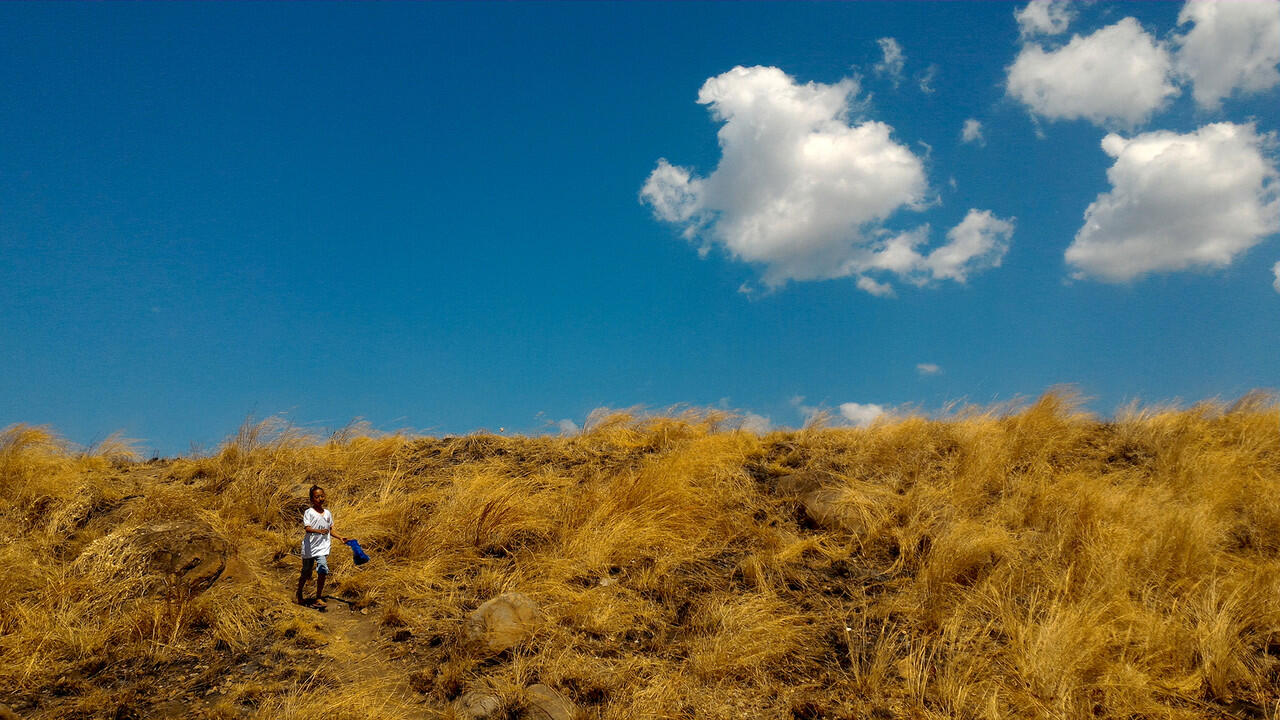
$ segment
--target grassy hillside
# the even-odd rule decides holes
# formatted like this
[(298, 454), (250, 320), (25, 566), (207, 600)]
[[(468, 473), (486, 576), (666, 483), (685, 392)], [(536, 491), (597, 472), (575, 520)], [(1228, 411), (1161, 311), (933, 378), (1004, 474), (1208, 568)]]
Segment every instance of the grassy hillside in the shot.
[[(533, 684), (547, 685), (586, 718), (1280, 718), (1280, 411), (1266, 397), (1176, 411), (1135, 410), (1106, 423), (1077, 411), (1068, 398), (1050, 395), (1023, 409), (961, 412), (945, 420), (907, 419), (866, 429), (816, 428), (756, 436), (715, 412), (645, 419), (616, 414), (572, 438), (369, 436), (356, 431), (316, 440), (273, 421), (247, 427), (210, 456), (139, 463), (124, 442), (75, 452), (44, 429), (16, 425), (0, 434), (0, 700), (20, 717), (452, 718), (485, 696), (490, 717), (535, 717)], [(334, 548), (329, 608), (324, 613), (292, 603), (307, 486), (325, 485), (340, 534), (356, 537), (375, 559), (358, 569), (341, 546)], [(516, 647), (498, 653), (469, 636), (467, 617), (487, 599), (520, 592), (540, 607)]]

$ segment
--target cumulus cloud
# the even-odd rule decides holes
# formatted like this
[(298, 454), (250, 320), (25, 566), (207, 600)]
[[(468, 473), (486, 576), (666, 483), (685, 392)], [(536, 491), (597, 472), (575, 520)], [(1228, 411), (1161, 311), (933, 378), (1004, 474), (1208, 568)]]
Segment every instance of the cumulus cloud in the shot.
[[(890, 272), (916, 285), (922, 285), (932, 280), (950, 279), (964, 284), (970, 274), (999, 266), (1009, 246), (1009, 242), (1014, 230), (1013, 220), (1000, 219), (987, 210), (971, 209), (961, 223), (947, 232), (947, 242), (924, 255), (915, 248), (927, 241), (929, 230), (928, 225), (889, 237), (873, 245), (872, 253), (867, 259), (864, 271), (879, 270)], [(886, 290), (864, 276), (859, 281), (859, 287), (873, 294), (887, 294)]]
[(892, 81), (895, 88), (899, 85), (905, 65), (905, 56), (899, 43), (893, 37), (885, 37), (877, 40), (883, 56), (882, 61), (874, 66), (875, 72), (879, 75), (888, 76)]
[(1119, 124), (1132, 127), (1145, 121), (1179, 91), (1170, 80), (1172, 61), (1167, 49), (1146, 32), (1134, 18), (1127, 17), (1086, 37), (1074, 36), (1066, 46), (1051, 51), (1033, 43), (1025, 44), (1007, 72), (1006, 93), (1023, 103), (1036, 115), (1052, 120), (1086, 119), (1098, 125)]
[(1191, 24), (1191, 29), (1184, 35), (1174, 38), (1178, 47), (1175, 60), (1178, 73), (1192, 83), (1194, 100), (1202, 107), (1216, 109), (1222, 100), (1236, 91), (1247, 93), (1265, 90), (1280, 84), (1280, 72), (1276, 69), (1280, 61), (1280, 2), (1211, 2), (1192, 0), (1184, 5), (1178, 17), (1178, 25)]
[(922, 159), (892, 138), (892, 127), (877, 121), (849, 122), (850, 105), (859, 89), (851, 78), (834, 84), (800, 83), (774, 67), (738, 67), (705, 82), (697, 97), (723, 125), (718, 134), (722, 155), (718, 166), (706, 179), (661, 159), (639, 192), (641, 201), (651, 206), (656, 217), (681, 228), (685, 237), (700, 240), (703, 248), (722, 246), (734, 259), (763, 266), (763, 283), (773, 289), (788, 282), (853, 276), (867, 293), (892, 295), (892, 287), (875, 273), (895, 274), (917, 285), (936, 279), (961, 280), (970, 272), (1000, 264), (988, 255), (968, 253), (972, 222), (947, 234), (949, 242), (925, 255), (918, 248), (928, 243), (928, 225), (897, 234), (883, 227), (885, 220), (900, 210), (922, 210), (928, 203), (928, 188)]
[(970, 273), (999, 266), (1007, 250), (1014, 228), (1012, 221), (995, 217), (990, 211), (971, 209), (960, 224), (948, 231), (947, 236), (948, 242), (932, 251), (924, 261), (923, 265), (935, 279), (951, 279), (964, 283)]
[(921, 375), (935, 375), (941, 373), (941, 368), (939, 365), (932, 363), (920, 363), (916, 365), (917, 372)]
[(970, 118), (965, 120), (962, 128), (961, 135), (962, 142), (967, 143), (977, 143), (981, 145), (985, 145), (985, 140), (982, 130), (982, 124), (978, 119)]
[(772, 430), (772, 424), (769, 418), (755, 413), (748, 412), (743, 416), (740, 429), (760, 435), (766, 434)]
[(840, 416), (856, 427), (865, 427), (870, 425), (878, 418), (885, 414), (884, 408), (877, 404), (862, 404), (850, 402), (839, 405)]
[(660, 158), (656, 167), (640, 191), (642, 199), (651, 206), (658, 217), (663, 220), (675, 223), (685, 223), (695, 216), (701, 208), (703, 180), (691, 177), (689, 170), (671, 165), (665, 158)]
[(1015, 11), (1014, 15), (1019, 27), (1021, 36), (1025, 38), (1037, 35), (1055, 35), (1065, 32), (1074, 15), (1067, 0), (1032, 0), (1024, 7)]
[(570, 436), (579, 434), (581, 430), (577, 423), (570, 419), (565, 418), (558, 421), (557, 426), (561, 434)]
[(838, 414), (833, 415), (828, 408), (821, 406), (813, 406), (805, 404), (805, 397), (797, 395), (791, 398), (791, 405), (800, 413), (803, 420), (806, 425), (815, 420), (820, 420), (824, 423), (831, 421), (836, 425), (852, 425), (858, 427), (866, 427), (888, 412), (883, 406), (876, 404), (864, 404), (852, 402), (843, 403), (838, 406)]
[(1280, 262), (1277, 262), (1272, 268), (1275, 279), (1273, 283), (1273, 288), (1280, 294)]
[(1106, 173), (1113, 189), (1098, 196), (1086, 211), (1084, 224), (1065, 253), (1066, 261), (1077, 269), (1077, 277), (1088, 276), (1111, 282), (1124, 282), (1150, 272), (1165, 272), (1197, 267), (1223, 267), (1267, 236), (1280, 231), (1280, 193), (1276, 167), (1266, 153), (1274, 147), (1274, 137), (1258, 134), (1254, 126), (1218, 122), (1184, 135), (1168, 131), (1148, 132), (1128, 139), (1111, 133), (1102, 140), (1102, 149), (1116, 161)]

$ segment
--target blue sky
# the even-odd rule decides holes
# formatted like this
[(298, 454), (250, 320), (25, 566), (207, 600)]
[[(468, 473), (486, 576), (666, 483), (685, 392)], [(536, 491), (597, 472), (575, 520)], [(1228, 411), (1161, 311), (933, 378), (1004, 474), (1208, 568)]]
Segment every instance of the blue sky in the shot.
[(536, 434), (581, 425), (593, 408), (690, 404), (750, 412), (753, 427), (798, 426), (819, 407), (852, 424), (907, 405), (932, 412), (952, 401), (991, 403), (1074, 383), (1104, 416), (1126, 402), (1191, 401), (1280, 386), (1280, 201), (1277, 196), (1280, 5), (905, 3), (797, 4), (56, 4), (0, 4), (0, 423), (42, 423), (85, 445), (119, 430), (161, 455), (218, 443), (247, 417), (278, 414), (323, 432), (361, 416), (382, 429), (410, 428), (437, 435), (485, 428)]

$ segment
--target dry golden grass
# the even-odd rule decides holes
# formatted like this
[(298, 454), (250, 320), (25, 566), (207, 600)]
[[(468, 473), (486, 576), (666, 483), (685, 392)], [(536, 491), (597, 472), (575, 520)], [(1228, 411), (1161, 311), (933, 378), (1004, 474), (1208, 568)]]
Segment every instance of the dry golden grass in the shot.
[[(1280, 410), (1264, 395), (1178, 410), (1129, 408), (1107, 423), (1081, 412), (1071, 396), (1058, 393), (1021, 408), (961, 409), (944, 418), (907, 417), (865, 429), (811, 427), (757, 437), (723, 413), (690, 411), (666, 418), (620, 413), (596, 418), (579, 437), (531, 438), (481, 434), (443, 439), (382, 435), (356, 425), (327, 439), (308, 436), (275, 419), (248, 424), (213, 454), (143, 464), (120, 437), (79, 452), (42, 427), (12, 426), (0, 436), (0, 699), (24, 717), (451, 718), (463, 691), (484, 689), (502, 699), (499, 716), (516, 718), (527, 686), (543, 682), (577, 703), (582, 718), (1280, 718)], [(340, 533), (358, 538), (376, 561), (358, 569), (335, 549), (330, 590), (336, 599), (324, 615), (292, 604), (302, 498), (312, 481), (326, 486)], [(496, 657), (484, 657), (462, 637), (465, 616), (486, 600), (509, 590), (535, 598), (546, 617), (529, 641)], [(227, 555), (220, 574), (165, 565), (165, 549), (189, 540)], [(800, 472), (821, 482), (810, 508), (788, 489)]]

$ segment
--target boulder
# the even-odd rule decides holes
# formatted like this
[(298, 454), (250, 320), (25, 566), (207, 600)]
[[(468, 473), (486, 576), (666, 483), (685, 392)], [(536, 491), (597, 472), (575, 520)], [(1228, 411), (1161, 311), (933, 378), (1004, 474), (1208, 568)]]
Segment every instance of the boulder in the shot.
[(778, 494), (798, 501), (805, 517), (816, 526), (823, 529), (856, 532), (864, 529), (861, 519), (849, 513), (847, 508), (840, 506), (841, 491), (832, 485), (835, 479), (827, 474), (807, 471), (790, 474), (779, 479), (777, 486)]
[(207, 528), (194, 525), (182, 527), (157, 529), (143, 536), (144, 542), (153, 548), (148, 561), (151, 572), (165, 576), (170, 585), (195, 593), (205, 590), (218, 580), (226, 568), (230, 547)]
[(820, 488), (828, 478), (826, 474), (810, 471), (803, 471), (785, 475), (778, 479), (776, 486), (776, 491), (779, 495), (793, 497), (797, 497)]
[(468, 644), (478, 647), (491, 654), (499, 654), (517, 645), (530, 637), (544, 616), (536, 601), (521, 593), (505, 593), (487, 601), (469, 615), (465, 627), (465, 638)]
[(523, 708), (518, 717), (522, 720), (573, 720), (577, 712), (577, 706), (554, 689), (542, 684), (535, 684), (525, 690)]
[(157, 525), (119, 529), (89, 544), (74, 561), (73, 566), (77, 571), (105, 582), (117, 580), (125, 573), (138, 573), (150, 580), (149, 587), (162, 592), (199, 593), (211, 586), (226, 569), (231, 547), (208, 525), (202, 522), (182, 521)]
[(455, 717), (459, 720), (495, 720), (501, 716), (503, 703), (501, 697), (492, 692), (483, 690), (471, 690), (462, 694), (454, 703)]
[(839, 492), (831, 488), (818, 488), (803, 494), (800, 498), (800, 502), (808, 519), (818, 526), (826, 529), (841, 530), (847, 530), (851, 529), (843, 511), (838, 507)]

